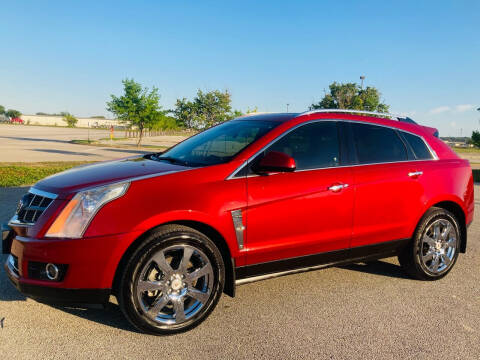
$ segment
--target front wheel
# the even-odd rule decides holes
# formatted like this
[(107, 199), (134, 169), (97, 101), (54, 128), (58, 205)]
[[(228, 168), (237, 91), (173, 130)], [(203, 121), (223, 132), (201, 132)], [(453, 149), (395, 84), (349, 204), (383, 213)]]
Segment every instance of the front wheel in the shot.
[(453, 267), (457, 259), (461, 240), (458, 221), (454, 214), (444, 209), (438, 208), (430, 208), (423, 217), (417, 228), (411, 243), (399, 256), (399, 261), (402, 267), (408, 274), (414, 278), (422, 280), (436, 280), (445, 276)]
[(202, 233), (188, 227), (176, 225), (169, 225), (161, 228), (147, 237), (131, 257), (124, 269), (119, 291), (119, 304), (127, 319), (138, 329), (144, 332), (161, 335), (166, 334), (171, 334), (188, 330), (198, 325), (209, 315), (216, 305), (223, 291), (225, 272), (222, 257), (214, 243)]

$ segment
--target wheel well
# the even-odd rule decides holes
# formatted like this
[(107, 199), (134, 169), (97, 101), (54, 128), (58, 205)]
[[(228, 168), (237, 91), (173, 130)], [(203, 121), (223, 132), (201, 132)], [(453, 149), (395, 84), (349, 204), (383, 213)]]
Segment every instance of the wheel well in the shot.
[(222, 256), (225, 267), (225, 280), (224, 293), (232, 297), (235, 297), (235, 273), (234, 260), (231, 256), (230, 251), (226, 242), (222, 235), (214, 228), (204, 223), (193, 221), (176, 221), (159, 225), (147, 231), (137, 238), (128, 248), (122, 257), (117, 267), (114, 278), (112, 290), (115, 295), (120, 284), (120, 279), (123, 267), (125, 266), (129, 258), (142, 242), (144, 238), (154, 230), (162, 226), (174, 224), (182, 225), (190, 227), (202, 233), (211, 239), (217, 246)]
[(467, 244), (467, 230), (466, 225), (465, 214), (462, 208), (457, 203), (450, 201), (444, 201), (438, 203), (432, 206), (444, 209), (454, 214), (457, 218), (460, 224), (461, 240), (462, 238), (460, 249), (460, 253), (465, 253)]

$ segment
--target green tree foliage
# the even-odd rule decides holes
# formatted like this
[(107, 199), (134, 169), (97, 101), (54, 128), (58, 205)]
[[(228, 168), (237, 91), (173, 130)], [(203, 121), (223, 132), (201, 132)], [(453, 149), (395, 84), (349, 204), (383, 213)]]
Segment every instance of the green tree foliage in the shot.
[(346, 109), (370, 111), (384, 112), (388, 112), (389, 106), (380, 101), (381, 93), (375, 87), (367, 87), (363, 90), (357, 83), (341, 83), (333, 82), (329, 87), (330, 91), (325, 95), (321, 101), (316, 104), (312, 104), (310, 108), (311, 110), (318, 109)]
[(206, 128), (233, 118), (242, 115), (242, 113), (238, 111), (232, 112), (231, 101), (231, 94), (227, 91), (221, 92), (223, 91), (216, 90), (205, 93), (198, 89), (197, 96), (191, 101), (187, 100), (186, 98), (178, 99), (173, 112), (179, 123), (186, 128), (201, 129)]
[(471, 140), (470, 140), (472, 144), (476, 147), (480, 147), (480, 131), (473, 131), (472, 133)]
[(153, 125), (152, 130), (175, 130), (179, 128), (177, 121), (174, 117), (164, 115), (164, 116), (160, 117), (158, 121)]
[(20, 111), (12, 109), (10, 109), (5, 112), (5, 115), (11, 119), (20, 117), (22, 115)]
[(4, 106), (0, 105), (0, 115), (1, 115), (5, 114), (5, 110)]
[(37, 112), (36, 111), (36, 115), (47, 116), (63, 116), (68, 113), (66, 112), (54, 113)]
[(62, 112), (63, 119), (67, 124), (68, 127), (76, 127), (78, 120), (76, 117), (71, 114), (67, 112)]
[(139, 131), (139, 138), (137, 144), (139, 146), (142, 139), (144, 130), (153, 128), (161, 119), (165, 117), (165, 111), (162, 111), (159, 102), (160, 97), (158, 91), (155, 87), (149, 92), (148, 88), (144, 88), (132, 79), (126, 79), (122, 81), (124, 88), (124, 94), (119, 97), (111, 94), (111, 101), (107, 103), (107, 110), (115, 115), (118, 119), (129, 127), (137, 127)]
[(252, 114), (258, 112), (258, 108), (256, 107), (255, 107), (251, 109), (249, 107), (244, 114), (241, 110), (234, 110), (232, 114), (232, 118), (235, 118), (243, 116), (247, 114)]

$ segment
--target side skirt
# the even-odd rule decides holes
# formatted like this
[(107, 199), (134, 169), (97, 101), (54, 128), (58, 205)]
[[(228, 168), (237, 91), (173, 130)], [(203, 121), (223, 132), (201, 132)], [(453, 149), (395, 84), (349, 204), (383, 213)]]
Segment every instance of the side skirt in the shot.
[(337, 265), (384, 258), (396, 255), (407, 245), (410, 239), (401, 239), (382, 243), (364, 246), (298, 257), (238, 267), (236, 269), (236, 285), (295, 273), (313, 270)]

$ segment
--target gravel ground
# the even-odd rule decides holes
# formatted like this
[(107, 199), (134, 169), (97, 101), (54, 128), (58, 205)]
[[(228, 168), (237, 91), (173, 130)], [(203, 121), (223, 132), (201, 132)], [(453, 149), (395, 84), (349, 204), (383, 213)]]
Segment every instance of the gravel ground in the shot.
[[(54, 307), (23, 298), (9, 283), (4, 271), (0, 270), (0, 320), (4, 318), (0, 334), (0, 353), (3, 358), (49, 358), (131, 358), (210, 359), (251, 359), (394, 359), (480, 359), (480, 242), (480, 222), (478, 214), (469, 231), (469, 245), (467, 253), (460, 256), (454, 270), (445, 278), (436, 282), (415, 281), (405, 277), (394, 258), (380, 261), (368, 265), (358, 264), (292, 275), (239, 286), (236, 299), (223, 296), (216, 310), (201, 326), (187, 333), (166, 337), (157, 337), (140, 334), (129, 326), (113, 299), (106, 310)], [(0, 189), (0, 221), (8, 220), (20, 195), (26, 188)], [(480, 186), (475, 186), (476, 193), (480, 194)], [(480, 196), (475, 202), (480, 205)]]

